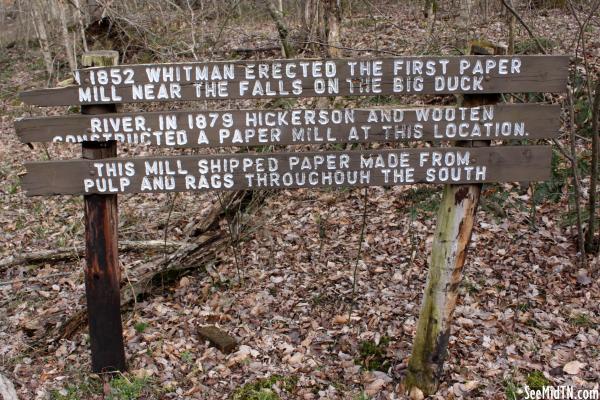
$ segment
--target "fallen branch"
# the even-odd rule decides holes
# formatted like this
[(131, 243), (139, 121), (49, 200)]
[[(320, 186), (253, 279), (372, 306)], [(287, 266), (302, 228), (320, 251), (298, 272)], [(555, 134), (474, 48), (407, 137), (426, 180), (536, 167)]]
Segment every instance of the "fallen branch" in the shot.
[(45, 275), (36, 276), (27, 278), (17, 279), (6, 281), (0, 281), (0, 286), (7, 285), (11, 285), (16, 283), (20, 283), (32, 281), (37, 280), (45, 280), (49, 278), (52, 278), (66, 276), (73, 274), (75, 273), (73, 272), (64, 272), (60, 273), (56, 273)]
[[(225, 216), (220, 204), (216, 204), (212, 208), (207, 217), (195, 225), (197, 229), (191, 229), (191, 242), (180, 247), (172, 254), (166, 257), (162, 255), (158, 256), (128, 272), (128, 278), (121, 284), (121, 307), (129, 305), (139, 298), (151, 295), (157, 286), (166, 285), (177, 281), (183, 276), (193, 272), (204, 271), (207, 266), (219, 263), (219, 255), (229, 251), (229, 238), (226, 230), (222, 229), (220, 222)], [(61, 313), (44, 316), (26, 323), (22, 328), (31, 339), (30, 345), (42, 353), (49, 351), (55, 343), (62, 339), (71, 338), (87, 320), (87, 312), (85, 308), (65, 318)], [(260, 191), (241, 191), (225, 194), (222, 199), (227, 208), (239, 208), (243, 215), (249, 214), (261, 204), (265, 197), (266, 192)], [(249, 229), (254, 221), (250, 218), (244, 218), (240, 225), (240, 233), (245, 234)], [(77, 304), (86, 304), (83, 296)], [(159, 241), (162, 246), (165, 242)]]
[[(36, 264), (48, 262), (54, 262), (70, 260), (81, 258), (85, 256), (85, 249), (81, 244), (70, 248), (62, 247), (56, 249), (36, 251), (16, 256), (10, 256), (0, 260), (0, 272), (4, 270), (18, 265), (29, 264)], [(185, 243), (170, 241), (166, 242), (161, 240), (149, 240), (145, 241), (119, 241), (119, 251), (134, 251), (161, 250), (165, 248), (172, 250), (181, 247)]]
[(280, 46), (265, 46), (267, 47), (247, 48), (234, 48), (230, 50), (226, 50), (223, 52), (240, 53), (246, 53), (265, 52), (278, 50), (282, 50)]

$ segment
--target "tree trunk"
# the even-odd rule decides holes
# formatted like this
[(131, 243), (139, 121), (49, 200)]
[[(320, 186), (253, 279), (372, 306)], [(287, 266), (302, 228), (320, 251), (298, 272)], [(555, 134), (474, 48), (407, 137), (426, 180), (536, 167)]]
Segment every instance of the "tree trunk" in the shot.
[(282, 54), (284, 58), (291, 58), (295, 56), (294, 47), (289, 43), (288, 38), (289, 32), (287, 27), (283, 19), (283, 15), (271, 0), (268, 3), (268, 10), (271, 17), (275, 23), (277, 28), (281, 44), (282, 50)]
[(60, 21), (62, 37), (63, 39), (63, 45), (68, 62), (70, 70), (73, 71), (77, 69), (77, 65), (74, 54), (71, 37), (68, 28), (67, 14), (65, 8), (69, 6), (64, 4), (64, 0), (57, 0), (56, 5), (58, 9), (58, 13)]
[(588, 228), (586, 236), (586, 252), (595, 253), (600, 250), (600, 238), (597, 242), (595, 238), (596, 222), (597, 185), (599, 172), (600, 144), (600, 134), (599, 130), (600, 108), (600, 79), (595, 88), (594, 100), (592, 110), (592, 149), (591, 172), (588, 209), (589, 213)]
[[(515, 48), (515, 30), (516, 20), (515, 16), (511, 13), (507, 11), (508, 25), (509, 34), (508, 45), (508, 54), (514, 54)], [(510, 6), (514, 8), (515, 6), (514, 1), (512, 0), (508, 0), (510, 4)]]
[[(482, 184), (470, 184), (468, 185), (445, 185), (442, 200), (438, 211), (436, 228), (432, 249), (431, 259), (412, 351), (404, 384), (407, 390), (419, 390), (428, 395), (436, 393), (443, 371), (443, 364), (446, 357), (452, 321), (458, 295), (458, 290), (470, 240)], [(464, 95), (463, 106), (469, 107), (486, 104), (494, 104), (499, 100), (498, 95)], [(481, 41), (471, 44), (471, 54), (495, 54), (504, 53), (505, 49)], [(489, 145), (489, 142), (474, 142), (473, 146)]]
[(342, 10), (341, 0), (326, 0), (325, 9), (325, 26), (326, 32), (327, 56), (331, 58), (342, 58), (341, 39), (341, 28), (343, 11)]
[(74, 0), (74, 4), (76, 9), (75, 12), (77, 22), (81, 37), (82, 45), (84, 52), (88, 52), (89, 50), (87, 43), (87, 40), (85, 32), (85, 27), (86, 25), (84, 21), (85, 17), (84, 11), (81, 6), (80, 0)]
[(34, 26), (39, 43), (47, 73), (49, 79), (52, 75), (53, 71), (53, 61), (51, 53), (45, 21), (42, 15), (42, 11), (38, 0), (34, 0), (31, 4), (31, 10), (34, 23)]

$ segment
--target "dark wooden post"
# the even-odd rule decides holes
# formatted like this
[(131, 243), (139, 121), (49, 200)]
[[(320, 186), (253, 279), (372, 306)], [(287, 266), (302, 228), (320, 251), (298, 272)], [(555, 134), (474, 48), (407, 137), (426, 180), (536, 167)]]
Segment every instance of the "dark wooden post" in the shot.
[[(430, 264), (412, 351), (404, 384), (408, 392), (417, 389), (428, 395), (436, 393), (443, 370), (443, 366), (446, 356), (452, 321), (458, 295), (458, 291), (476, 214), (482, 184), (469, 184), (467, 185), (445, 185), (443, 195), (438, 212)], [(462, 106), (471, 107), (497, 103), (500, 97), (496, 94), (487, 94), (485, 95), (465, 95)], [(471, 43), (471, 54), (479, 55), (505, 54), (505, 49), (487, 42), (478, 41)], [(489, 141), (473, 141), (472, 146), (489, 146)], [(464, 146), (469, 144), (457, 141), (456, 146)]]
[[(92, 371), (97, 373), (126, 370), (126, 365), (120, 309), (120, 270), (118, 256), (118, 220), (117, 195), (84, 195), (86, 260), (85, 281), (92, 364)], [(82, 156), (86, 159), (98, 159), (117, 156), (117, 144), (115, 140), (105, 142), (82, 142)], [(82, 65), (85, 67), (117, 65), (119, 54), (115, 51), (95, 51), (86, 53), (82, 56)], [(81, 106), (82, 114), (95, 114), (117, 112), (116, 104)]]

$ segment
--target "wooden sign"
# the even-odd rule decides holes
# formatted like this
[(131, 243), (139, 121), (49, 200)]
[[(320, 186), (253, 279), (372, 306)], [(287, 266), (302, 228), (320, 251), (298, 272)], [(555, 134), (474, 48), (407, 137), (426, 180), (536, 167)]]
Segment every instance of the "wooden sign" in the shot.
[[(553, 138), (558, 136), (560, 109), (557, 105), (520, 104), (480, 105), (497, 102), (499, 93), (524, 92), (566, 92), (569, 60), (568, 56), (475, 56), (405, 57), (363, 59), (194, 62), (119, 66), (117, 52), (103, 51), (86, 54), (81, 63), (95, 67), (74, 71), (74, 86), (26, 91), (20, 95), (24, 103), (44, 106), (81, 105), (81, 115), (19, 119), (14, 124), (21, 142), (81, 143), (83, 159), (26, 163), (27, 172), (21, 179), (26, 195), (84, 195), (86, 246), (86, 285), (93, 372), (126, 370), (120, 309), (117, 194), (135, 193), (387, 186), (423, 183), (447, 184), (437, 225), (443, 227), (446, 236), (435, 237), (443, 246), (433, 252), (432, 259), (457, 260), (451, 279), (439, 281), (440, 292), (460, 276), (482, 182), (540, 181), (550, 178), (551, 146), (488, 146), (495, 141)], [(441, 107), (362, 109), (222, 110), (189, 110), (117, 113), (119, 103), (246, 99), (269, 99), (289, 97), (401, 95), (406, 94), (455, 94), (464, 93), (465, 104), (479, 107)], [(194, 148), (384, 142), (420, 141), (419, 147), (377, 150), (259, 153), (233, 153), (117, 158), (117, 143), (175, 148)], [(456, 141), (458, 147), (426, 147), (434, 143)], [(475, 147), (467, 147), (467, 141), (478, 141)], [(420, 321), (432, 321), (421, 314)], [(417, 359), (431, 359), (428, 354)]]
[(238, 61), (178, 63), (174, 64), (150, 64), (91, 68), (74, 71), (76, 85), (61, 88), (34, 90), (22, 93), (21, 98), (25, 103), (42, 106), (99, 104), (132, 102), (202, 100), (249, 99), (269, 99), (281, 97), (354, 96), (377, 95), (532, 92), (562, 92), (566, 90), (569, 58), (565, 56), (456, 56), (438, 57), (422, 56), (367, 59)]
[(54, 161), (26, 163), (27, 173), (23, 179), (23, 187), (29, 196), (61, 194), (112, 194), (220, 190), (269, 189), (363, 186), (386, 186), (421, 183), (477, 183), (528, 180), (543, 180), (549, 178), (550, 170), (551, 146), (507, 146), (503, 147), (469, 148), (433, 148), (338, 152), (235, 154), (156, 157), (125, 159), (116, 158), (93, 160)]
[(168, 111), (141, 113), (127, 113), (22, 119), (15, 122), (15, 130), (23, 143), (38, 142), (79, 143), (86, 141), (100, 141), (115, 140), (122, 143), (150, 145), (164, 147), (210, 147), (375, 142), (454, 140), (495, 140), (557, 138), (560, 124), (560, 105), (521, 104), (517, 105), (493, 105), (470, 108), (438, 107), (404, 109), (394, 108), (364, 110), (358, 109), (304, 109), (284, 110)]

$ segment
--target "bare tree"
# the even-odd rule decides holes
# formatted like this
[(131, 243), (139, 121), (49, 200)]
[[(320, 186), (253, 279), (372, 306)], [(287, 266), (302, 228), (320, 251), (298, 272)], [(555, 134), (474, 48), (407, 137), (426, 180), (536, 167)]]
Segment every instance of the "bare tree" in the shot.
[(72, 44), (71, 36), (68, 29), (68, 24), (67, 15), (64, 8), (69, 6), (65, 4), (64, 0), (56, 0), (56, 7), (58, 11), (58, 15), (60, 23), (61, 32), (63, 41), (63, 45), (69, 66), (70, 70), (72, 71), (76, 69), (77, 65)]
[(75, 8), (75, 16), (77, 21), (78, 27), (81, 37), (82, 47), (85, 52), (89, 51), (87, 43), (86, 35), (85, 30), (85, 14), (80, 2), (80, 0), (72, 0)]
[(341, 0), (326, 0), (325, 7), (325, 17), (324, 21), (326, 34), (327, 52), (328, 57), (335, 58), (340, 58), (342, 55), (341, 32), (342, 18), (343, 14)]
[(289, 34), (289, 31), (283, 19), (283, 14), (279, 9), (272, 1), (268, 1), (268, 10), (271, 17), (275, 23), (277, 28), (281, 44), (283, 57), (286, 58), (290, 58), (294, 57), (295, 53), (294, 47), (290, 43), (288, 38)]
[(31, 3), (31, 11), (33, 22), (33, 24), (43, 57), (44, 62), (48, 78), (52, 77), (53, 69), (53, 59), (51, 53), (45, 19), (42, 16), (42, 6), (39, 0), (33, 0)]
[(599, 123), (600, 115), (600, 79), (596, 84), (592, 114), (592, 148), (591, 173), (588, 209), (589, 213), (588, 228), (585, 247), (587, 252), (598, 252), (600, 249), (600, 243), (596, 242), (595, 236), (596, 224), (596, 216), (597, 188), (599, 171), (600, 141)]

